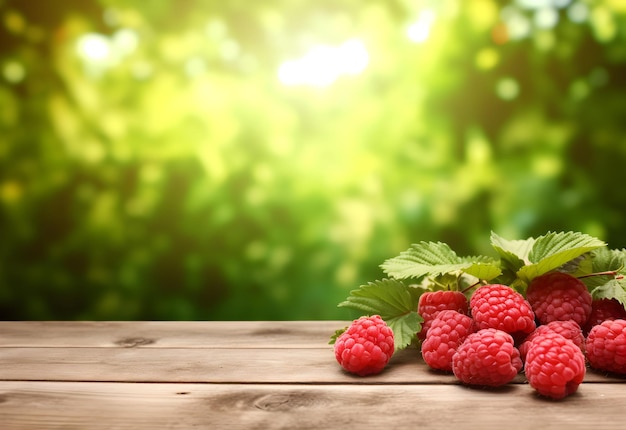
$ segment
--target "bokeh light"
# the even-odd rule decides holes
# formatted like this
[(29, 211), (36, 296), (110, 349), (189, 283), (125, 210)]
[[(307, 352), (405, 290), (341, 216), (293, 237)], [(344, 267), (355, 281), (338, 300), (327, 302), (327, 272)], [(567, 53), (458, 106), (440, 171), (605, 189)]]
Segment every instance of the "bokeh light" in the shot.
[(324, 87), (332, 84), (342, 76), (358, 75), (366, 69), (369, 61), (369, 55), (362, 41), (355, 39), (350, 39), (337, 46), (327, 46), (321, 45), (313, 47), (302, 58), (285, 61), (278, 70), (278, 76), (281, 82), (286, 85), (308, 85), (316, 87)]
[(420, 12), (418, 19), (408, 27), (407, 31), (407, 35), (410, 40), (416, 43), (422, 43), (426, 41), (430, 35), (431, 29), (435, 21), (436, 16), (434, 11), (430, 9), (427, 9)]

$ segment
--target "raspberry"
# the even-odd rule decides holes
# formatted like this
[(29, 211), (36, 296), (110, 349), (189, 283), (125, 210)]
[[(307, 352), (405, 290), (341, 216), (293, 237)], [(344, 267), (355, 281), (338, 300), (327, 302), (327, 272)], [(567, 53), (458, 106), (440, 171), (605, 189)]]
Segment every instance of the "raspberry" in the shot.
[(454, 310), (463, 314), (468, 314), (468, 302), (464, 294), (458, 291), (441, 291), (426, 292), (421, 295), (419, 299), (417, 313), (424, 319), (421, 330), (418, 334), (419, 339), (424, 340), (431, 324), (437, 313), (443, 310)]
[(346, 371), (362, 376), (379, 373), (383, 370), (394, 352), (394, 335), (391, 329), (379, 315), (368, 317), (362, 317), (353, 321), (346, 331), (339, 336), (335, 343), (334, 350), (337, 361)]
[(452, 358), (458, 347), (473, 330), (473, 320), (468, 316), (452, 310), (445, 310), (439, 312), (432, 322), (426, 338), (422, 345), (422, 355), (424, 360), (431, 368), (451, 372), (452, 370)]
[(589, 333), (587, 339), (587, 358), (591, 367), (601, 370), (622, 374), (626, 374), (626, 318), (606, 321), (593, 327)]
[(545, 325), (541, 325), (534, 330), (524, 341), (519, 347), (520, 355), (523, 361), (525, 361), (528, 350), (533, 340), (549, 332), (555, 332), (572, 341), (584, 354), (585, 348), (585, 338), (580, 327), (576, 322), (571, 320), (567, 321), (553, 321)]
[(496, 284), (481, 286), (475, 291), (470, 300), (471, 313), (473, 317), (478, 329), (493, 328), (505, 331), (515, 337), (531, 333), (535, 328), (535, 318), (530, 305), (521, 294), (506, 285)]
[(552, 321), (559, 320), (563, 321), (573, 320), (583, 328), (591, 312), (592, 297), (584, 283), (572, 275), (560, 272), (551, 272), (534, 278), (529, 285), (526, 293), (526, 297), (541, 324), (546, 324)]
[(592, 327), (601, 323), (607, 320), (626, 319), (626, 310), (621, 303), (614, 299), (598, 299), (592, 301), (592, 306), (591, 313), (584, 327), (584, 331), (588, 334)]
[(464, 384), (496, 387), (510, 382), (522, 368), (522, 362), (519, 356), (519, 351), (515, 348), (512, 336), (504, 331), (488, 328), (469, 335), (453, 355), (452, 364), (453, 373)]
[(530, 385), (541, 395), (556, 399), (561, 399), (575, 392), (584, 379), (586, 370), (584, 353), (572, 341), (555, 332), (548, 332), (536, 337), (532, 342), (527, 354), (525, 373)]

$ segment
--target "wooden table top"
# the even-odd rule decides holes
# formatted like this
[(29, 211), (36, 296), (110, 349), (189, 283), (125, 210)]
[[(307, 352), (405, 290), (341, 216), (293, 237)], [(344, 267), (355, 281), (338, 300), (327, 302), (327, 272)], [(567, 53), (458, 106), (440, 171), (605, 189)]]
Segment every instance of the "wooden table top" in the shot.
[(265, 322), (0, 322), (0, 428), (4, 430), (29, 429), (172, 429), (203, 428), (254, 429), (393, 428), (456, 429), (460, 428), (623, 429), (626, 421), (626, 378), (612, 377), (589, 370), (577, 393), (559, 401), (539, 397), (520, 374), (513, 383), (497, 389), (486, 390), (462, 386), (452, 375), (429, 370), (415, 348), (397, 352), (383, 374), (361, 378), (347, 374), (336, 364), (329, 336), (348, 323), (343, 321)]

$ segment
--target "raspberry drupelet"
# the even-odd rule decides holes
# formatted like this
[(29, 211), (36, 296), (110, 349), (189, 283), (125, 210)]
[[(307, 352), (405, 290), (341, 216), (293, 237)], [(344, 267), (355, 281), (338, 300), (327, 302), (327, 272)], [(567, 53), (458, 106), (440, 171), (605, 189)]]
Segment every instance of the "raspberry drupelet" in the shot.
[(363, 376), (379, 373), (384, 369), (394, 352), (394, 334), (392, 330), (379, 315), (369, 317), (365, 316), (353, 321), (349, 327), (337, 339), (334, 346), (335, 357), (338, 363), (348, 372)]

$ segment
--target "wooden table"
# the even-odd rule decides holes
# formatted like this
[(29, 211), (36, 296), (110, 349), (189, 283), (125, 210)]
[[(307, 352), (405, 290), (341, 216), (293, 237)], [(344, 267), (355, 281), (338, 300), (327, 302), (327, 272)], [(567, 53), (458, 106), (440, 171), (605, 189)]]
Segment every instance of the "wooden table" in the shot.
[(346, 374), (335, 361), (332, 348), (327, 342), (333, 331), (346, 325), (343, 321), (294, 321), (290, 322), (0, 322), (0, 429), (179, 429), (194, 428), (265, 429), (382, 428), (445, 429), (471, 428), (588, 429), (623, 429), (626, 422), (626, 380), (590, 371), (577, 393), (561, 401), (551, 401), (538, 396), (521, 375), (512, 383), (498, 389), (486, 390), (462, 386), (450, 375), (428, 370), (415, 348), (398, 352), (382, 374), (364, 378)]

